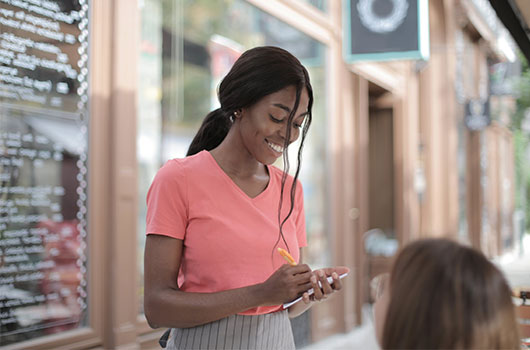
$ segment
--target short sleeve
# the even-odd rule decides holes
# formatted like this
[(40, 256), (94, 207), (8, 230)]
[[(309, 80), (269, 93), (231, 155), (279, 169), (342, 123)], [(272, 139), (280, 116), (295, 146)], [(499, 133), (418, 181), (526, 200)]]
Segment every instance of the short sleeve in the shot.
[(147, 197), (146, 234), (156, 234), (163, 235), (179, 239), (184, 239), (188, 220), (188, 211), (187, 182), (185, 170), (182, 165), (178, 160), (170, 160), (158, 171), (150, 187)]
[(296, 233), (299, 247), (303, 247), (307, 246), (306, 224), (305, 220), (304, 201), (303, 190), (301, 182), (297, 180), (297, 185), (295, 202), (296, 214), (295, 225), (296, 223)]

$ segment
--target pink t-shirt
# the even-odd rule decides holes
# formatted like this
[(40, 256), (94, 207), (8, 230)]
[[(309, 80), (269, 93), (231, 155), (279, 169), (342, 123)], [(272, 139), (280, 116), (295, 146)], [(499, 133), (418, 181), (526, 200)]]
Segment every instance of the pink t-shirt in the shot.
[[(278, 207), (280, 195), (282, 171), (273, 166), (268, 166), (270, 180), (265, 190), (253, 199), (244, 193), (220, 167), (208, 151), (203, 151), (195, 155), (182, 159), (169, 160), (158, 172), (149, 190), (147, 197), (147, 234), (159, 234), (183, 240), (184, 247), (178, 279), (178, 285), (182, 291), (193, 292), (215, 292), (262, 283), (285, 262), (275, 248), (275, 244), (279, 236), (278, 215)], [(299, 248), (306, 245), (306, 237), (302, 187), (298, 181), (293, 212), (282, 230), (294, 260), (299, 261)], [(290, 190), (293, 179), (290, 175), (286, 181), (281, 218), (284, 218), (290, 207)], [(241, 313), (249, 315), (270, 313), (281, 309), (279, 305), (251, 309)], [(286, 248), (281, 238), (277, 246)]]

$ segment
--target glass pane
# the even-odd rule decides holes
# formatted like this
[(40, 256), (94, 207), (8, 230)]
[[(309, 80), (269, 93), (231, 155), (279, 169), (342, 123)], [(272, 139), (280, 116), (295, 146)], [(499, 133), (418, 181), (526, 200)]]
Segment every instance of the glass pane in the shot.
[[(140, 209), (139, 222), (145, 221), (145, 193), (156, 171), (166, 160), (185, 156), (189, 144), (206, 114), (218, 106), (216, 91), (218, 84), (242, 52), (251, 47), (263, 45), (272, 45), (285, 48), (299, 58), (309, 71), (315, 96), (313, 111), (313, 121), (304, 150), (304, 160), (300, 178), (304, 187), (308, 237), (310, 248), (305, 259), (315, 268), (327, 264), (329, 259), (327, 225), (326, 169), (326, 122), (325, 49), (323, 45), (290, 26), (263, 12), (244, 1), (230, 0), (221, 1), (199, 0), (194, 1), (156, 0), (144, 0), (142, 4), (142, 40), (140, 58), (139, 131)], [(145, 222), (139, 226), (139, 253), (144, 250)], [(296, 155), (290, 153), (291, 170), (296, 167)], [(138, 255), (138, 265), (142, 265), (143, 257)], [(142, 285), (139, 285), (141, 301), (143, 298)], [(296, 150), (298, 145), (292, 145), (291, 149)]]
[(87, 216), (87, 141), (88, 7), (85, 0), (54, 2), (22, 2), (0, 2), (1, 35), (0, 55), (0, 199), (0, 347), (38, 337), (86, 326), (88, 321), (87, 304), (86, 256)]
[(328, 8), (328, 1), (326, 0), (302, 0), (305, 2), (309, 3), (314, 6), (320, 10), (324, 12), (327, 12)]

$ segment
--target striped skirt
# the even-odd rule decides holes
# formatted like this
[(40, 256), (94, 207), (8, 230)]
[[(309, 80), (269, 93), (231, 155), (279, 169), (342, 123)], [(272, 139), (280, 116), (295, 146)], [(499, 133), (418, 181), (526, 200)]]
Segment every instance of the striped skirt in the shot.
[(176, 328), (172, 329), (168, 340), (166, 349), (170, 350), (183, 349), (295, 349), (293, 336), (287, 310), (261, 315), (233, 315), (214, 322), (199, 326), (190, 328)]

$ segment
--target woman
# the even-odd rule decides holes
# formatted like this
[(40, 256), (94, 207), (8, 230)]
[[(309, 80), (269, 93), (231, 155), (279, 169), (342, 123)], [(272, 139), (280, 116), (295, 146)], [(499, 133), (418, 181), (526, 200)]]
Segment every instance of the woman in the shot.
[[(320, 301), (342, 287), (338, 275), (348, 270), (341, 267), (312, 271), (306, 264), (288, 265), (275, 250), (280, 247), (291, 252), (296, 261), (300, 261), (300, 248), (306, 245), (302, 190), (298, 178), (303, 142), (311, 122), (312, 90), (307, 71), (296, 58), (286, 51), (276, 47), (258, 47), (244, 52), (220, 84), (218, 94), (221, 107), (207, 115), (191, 145), (186, 158), (170, 160), (158, 172), (148, 193), (147, 234), (145, 253), (145, 314), (151, 327), (172, 327), (168, 348), (246, 348), (295, 349), (288, 317), (295, 317), (307, 309), (314, 300)], [(288, 175), (287, 147), (301, 135), (297, 167), (294, 177)], [(283, 311), (282, 304), (302, 295), (304, 302), (295, 304)], [(285, 172), (271, 165), (283, 154)], [(315, 293), (310, 297), (307, 291), (314, 287)], [(333, 277), (332, 283), (327, 282), (328, 275)]]
[(385, 285), (384, 290), (374, 305), (376, 336), (383, 349), (520, 349), (520, 342), (510, 289), (502, 273), (481, 253), (471, 248), (446, 239), (427, 239), (414, 242), (404, 248), (396, 258), (389, 279)]

